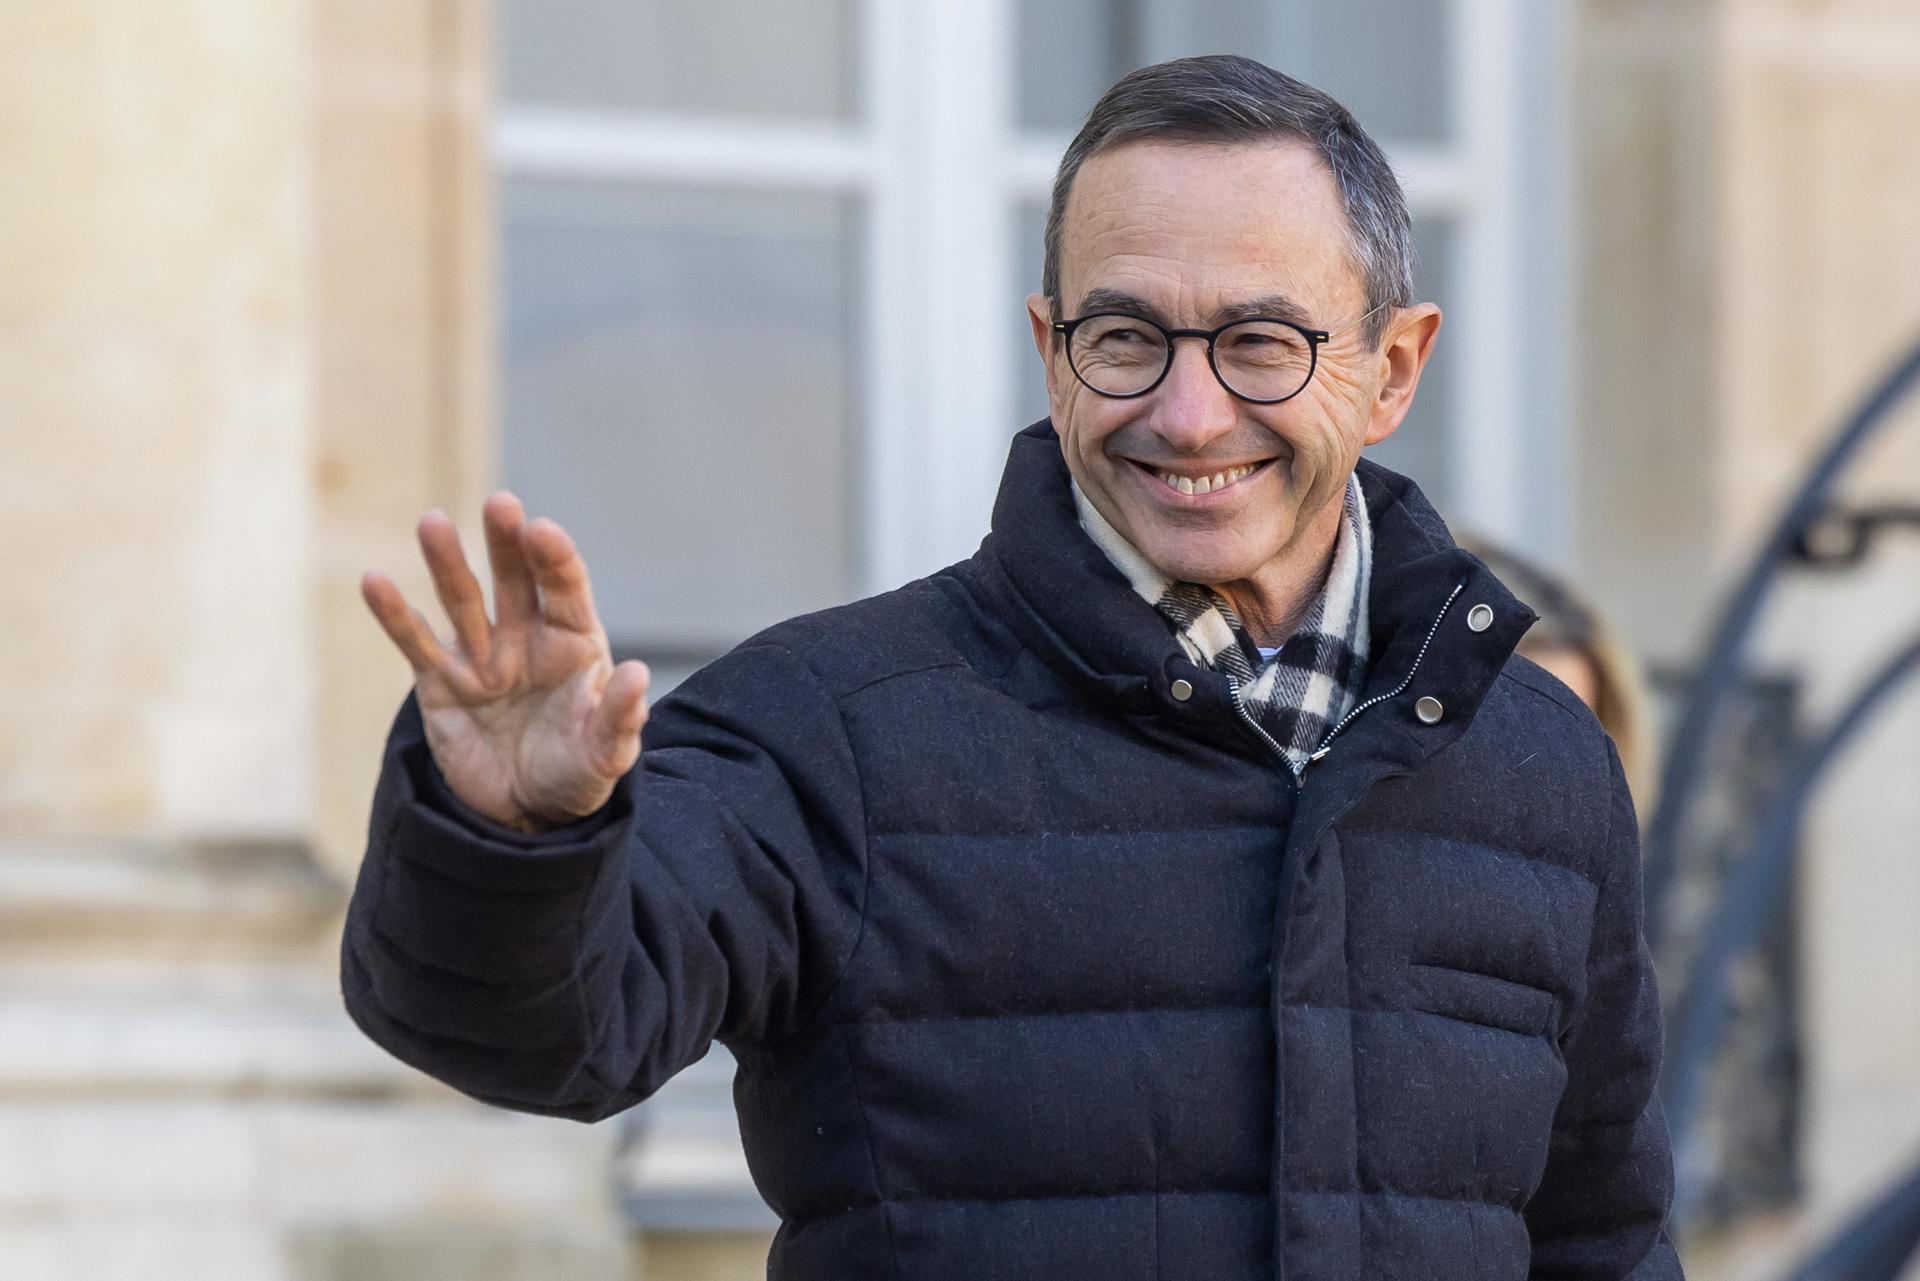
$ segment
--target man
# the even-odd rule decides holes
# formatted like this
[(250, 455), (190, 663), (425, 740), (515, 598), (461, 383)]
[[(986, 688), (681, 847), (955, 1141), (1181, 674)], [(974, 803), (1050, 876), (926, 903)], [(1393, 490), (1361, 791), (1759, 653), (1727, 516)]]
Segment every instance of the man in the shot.
[(420, 540), (459, 643), (447, 650), (384, 577), (367, 576), (366, 599), (418, 677), (391, 735), (342, 959), (348, 1009), (375, 1041), (475, 1098), (590, 1121), (639, 1103), (719, 1038), (739, 1060), (735, 1101), (756, 1186), (782, 1219), (769, 1275), (805, 1279), (1668, 1278), (1680, 1272), (1663, 1227), (1672, 1174), (1653, 1086), (1660, 1046), (1656, 994), (1643, 943), (1635, 817), (1614, 749), (1578, 699), (1512, 650), (1534, 615), (1462, 549), (1411, 482), (1358, 457), (1405, 417), (1440, 322), (1410, 291), (1408, 214), (1384, 157), (1338, 103), (1253, 61), (1218, 56), (1153, 66), (1124, 78), (1097, 105), (1063, 160), (1049, 219), (1044, 293), (1028, 300), (1052, 415), (1016, 437), (987, 539), (973, 558), (886, 595), (776, 626), (723, 657), (646, 714), (644, 666), (612, 663), (580, 559), (561, 530), (498, 493), (484, 507), (498, 618), (492, 623), (446, 518), (423, 519)]

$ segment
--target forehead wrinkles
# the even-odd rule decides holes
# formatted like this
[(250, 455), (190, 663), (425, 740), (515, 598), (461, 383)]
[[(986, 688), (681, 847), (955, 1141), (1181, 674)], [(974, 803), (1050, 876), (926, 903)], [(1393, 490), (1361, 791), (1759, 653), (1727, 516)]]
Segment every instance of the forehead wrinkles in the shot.
[(1364, 295), (1352, 257), (1347, 221), (1330, 173), (1306, 147), (1263, 145), (1227, 147), (1204, 144), (1131, 144), (1090, 159), (1069, 196), (1062, 246), (1063, 307), (1094, 285), (1153, 281), (1165, 288), (1196, 288), (1206, 292), (1280, 289), (1322, 306), (1344, 306)]
[[(1270, 295), (1284, 295), (1306, 311), (1300, 323), (1313, 323), (1344, 308), (1340, 283), (1352, 275), (1339, 253), (1276, 253), (1269, 244), (1244, 238), (1159, 232), (1151, 234), (1120, 234), (1108, 239), (1090, 234), (1084, 258), (1063, 275), (1061, 306), (1078, 309), (1091, 290), (1104, 287), (1132, 294), (1155, 307), (1170, 324), (1212, 324), (1206, 318), (1231, 305)], [(1359, 297), (1357, 279), (1351, 290)]]

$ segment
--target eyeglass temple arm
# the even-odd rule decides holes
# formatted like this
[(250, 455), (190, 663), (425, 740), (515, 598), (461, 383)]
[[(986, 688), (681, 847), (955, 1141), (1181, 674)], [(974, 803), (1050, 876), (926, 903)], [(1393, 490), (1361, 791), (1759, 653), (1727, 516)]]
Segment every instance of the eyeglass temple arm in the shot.
[(1364, 323), (1374, 315), (1384, 309), (1392, 305), (1389, 301), (1382, 301), (1358, 317), (1330, 333), (1326, 332), (1320, 332), (1320, 341), (1327, 341), (1332, 337), (1346, 332)]

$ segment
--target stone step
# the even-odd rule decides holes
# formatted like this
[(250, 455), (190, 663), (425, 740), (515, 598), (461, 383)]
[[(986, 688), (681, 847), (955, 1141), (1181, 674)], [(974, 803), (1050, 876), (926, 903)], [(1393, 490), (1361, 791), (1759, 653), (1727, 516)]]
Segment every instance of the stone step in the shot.
[(117, 841), (14, 838), (0, 842), (0, 964), (10, 957), (108, 952), (117, 956), (162, 951), (173, 957), (243, 952), (256, 954), (305, 950), (334, 927), (347, 899), (347, 887), (319, 866), (300, 843), (289, 841)]
[(0, 1101), (88, 1099), (385, 1097), (452, 1094), (372, 1045), (351, 1023), (335, 994), (324, 990), (215, 994), (165, 991), (24, 992), (0, 990)]

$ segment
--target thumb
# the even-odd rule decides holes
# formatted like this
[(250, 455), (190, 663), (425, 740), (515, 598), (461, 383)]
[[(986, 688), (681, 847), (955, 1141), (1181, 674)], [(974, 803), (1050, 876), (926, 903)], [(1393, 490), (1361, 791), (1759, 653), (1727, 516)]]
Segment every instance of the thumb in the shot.
[(602, 691), (601, 697), (591, 716), (588, 731), (592, 747), (598, 756), (623, 773), (639, 755), (636, 738), (647, 717), (646, 695), (650, 684), (650, 669), (640, 660), (628, 660), (616, 666)]

